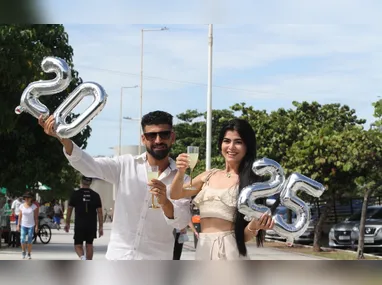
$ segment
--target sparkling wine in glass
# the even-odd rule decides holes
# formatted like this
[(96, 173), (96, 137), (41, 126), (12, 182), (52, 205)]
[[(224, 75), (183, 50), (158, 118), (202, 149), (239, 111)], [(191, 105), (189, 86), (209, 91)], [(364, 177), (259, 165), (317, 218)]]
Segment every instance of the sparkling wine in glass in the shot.
[[(159, 167), (157, 166), (147, 166), (147, 174), (148, 182), (151, 182), (152, 179), (158, 179), (159, 175)], [(152, 195), (152, 203), (150, 207), (148, 208), (157, 209), (161, 207), (159, 205), (157, 199), (153, 193)]]
[(197, 163), (199, 154), (199, 147), (193, 146), (188, 146), (187, 148), (187, 152), (189, 156), (190, 178), (191, 178), (189, 186), (184, 189), (188, 190), (196, 190), (196, 188), (192, 186), (192, 173)]

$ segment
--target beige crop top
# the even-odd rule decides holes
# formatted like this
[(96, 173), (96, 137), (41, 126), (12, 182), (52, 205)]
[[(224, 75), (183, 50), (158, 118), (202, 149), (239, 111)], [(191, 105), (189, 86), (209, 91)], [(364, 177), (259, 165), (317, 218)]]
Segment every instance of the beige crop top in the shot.
[(193, 201), (193, 203), (199, 210), (200, 214), (200, 218), (218, 218), (233, 222), (235, 213), (237, 206), (238, 186), (225, 189), (219, 189), (213, 188), (209, 186), (209, 178), (220, 169), (213, 169), (207, 176), (204, 182), (203, 186), (201, 190), (196, 196)]

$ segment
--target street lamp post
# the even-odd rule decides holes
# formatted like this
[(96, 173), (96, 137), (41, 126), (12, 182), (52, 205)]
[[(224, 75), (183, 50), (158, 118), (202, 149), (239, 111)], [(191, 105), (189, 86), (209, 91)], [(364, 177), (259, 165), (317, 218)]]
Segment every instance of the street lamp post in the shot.
[(210, 170), (211, 166), (211, 155), (212, 133), (212, 58), (213, 36), (213, 25), (209, 23), (208, 52), (208, 80), (207, 103), (207, 118), (206, 126), (207, 124), (206, 131), (206, 170)]
[[(129, 121), (135, 121), (139, 123), (139, 128), (141, 128), (140, 124), (141, 120), (140, 118), (133, 118), (129, 116), (126, 116), (122, 118)], [(141, 143), (141, 135), (139, 138), (139, 143)], [(139, 150), (139, 153), (141, 153), (141, 150)]]
[[(143, 55), (144, 37), (144, 32), (157, 31), (164, 31), (169, 29), (166, 27), (161, 27), (163, 28), (155, 29), (142, 29), (141, 32), (141, 63), (140, 82), (140, 117), (141, 119), (143, 115), (142, 112), (143, 92)], [(139, 146), (139, 154), (141, 154), (141, 144), (142, 146), (141, 139), (140, 138)], [(140, 126), (140, 136), (141, 138), (142, 132), (142, 130)]]
[(123, 97), (123, 89), (133, 88), (137, 88), (139, 86), (137, 85), (133, 86), (127, 87), (121, 87), (120, 100), (120, 111), (119, 134), (119, 147), (118, 152), (120, 156), (121, 154), (121, 148), (122, 130), (122, 115)]

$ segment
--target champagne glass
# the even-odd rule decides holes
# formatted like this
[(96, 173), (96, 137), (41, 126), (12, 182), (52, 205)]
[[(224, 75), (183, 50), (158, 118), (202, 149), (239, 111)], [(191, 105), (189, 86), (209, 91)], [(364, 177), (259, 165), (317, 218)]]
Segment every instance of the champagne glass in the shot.
[(184, 189), (188, 190), (196, 190), (196, 188), (192, 186), (192, 173), (197, 163), (199, 154), (199, 147), (193, 146), (188, 146), (187, 148), (187, 152), (189, 156), (190, 164), (189, 162), (190, 172), (190, 178), (191, 178), (189, 186)]
[[(147, 174), (148, 182), (151, 182), (152, 179), (158, 179), (159, 175), (159, 167), (157, 166), (147, 166)], [(157, 209), (161, 207), (158, 204), (157, 199), (153, 193), (152, 195), (152, 203), (150, 207), (148, 208)]]

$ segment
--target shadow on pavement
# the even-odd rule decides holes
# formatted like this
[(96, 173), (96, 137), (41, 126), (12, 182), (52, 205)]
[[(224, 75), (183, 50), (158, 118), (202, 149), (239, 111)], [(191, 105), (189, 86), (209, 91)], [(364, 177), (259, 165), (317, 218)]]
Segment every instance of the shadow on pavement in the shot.
[[(74, 251), (74, 244), (62, 243), (56, 243), (52, 242), (46, 245), (39, 243), (33, 245), (33, 249), (36, 251), (41, 252), (48, 252), (63, 253), (67, 253), (71, 251), (75, 252)], [(107, 245), (100, 245), (94, 244), (94, 251), (97, 252), (106, 252), (107, 250)]]

